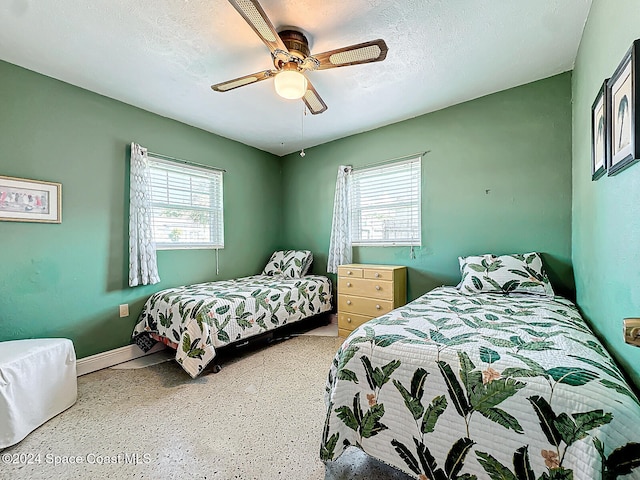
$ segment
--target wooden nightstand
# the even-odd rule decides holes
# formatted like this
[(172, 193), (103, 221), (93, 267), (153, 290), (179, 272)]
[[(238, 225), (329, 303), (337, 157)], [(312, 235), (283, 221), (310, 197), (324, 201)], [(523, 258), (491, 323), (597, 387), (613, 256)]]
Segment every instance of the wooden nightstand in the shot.
[(349, 264), (338, 266), (338, 326), (339, 336), (348, 336), (355, 328), (372, 319), (389, 312), (394, 309), (406, 304), (406, 266), (373, 265), (359, 264)]

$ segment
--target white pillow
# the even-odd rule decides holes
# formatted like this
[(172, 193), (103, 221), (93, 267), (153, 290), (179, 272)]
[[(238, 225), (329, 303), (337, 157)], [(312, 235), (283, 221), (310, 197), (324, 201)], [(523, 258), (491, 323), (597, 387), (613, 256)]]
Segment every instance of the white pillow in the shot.
[(270, 276), (277, 275), (283, 275), (292, 278), (299, 278), (305, 275), (309, 269), (313, 260), (313, 256), (311, 251), (305, 250), (300, 251), (294, 250), (286, 250), (282, 251), (275, 251), (272, 255), (269, 261), (261, 274)]
[(488, 293), (525, 293), (551, 297), (555, 295), (543, 267), (540, 255), (534, 251), (530, 253), (498, 256), (490, 254), (477, 256), (459, 257), (459, 261), (462, 278), (460, 284), (456, 287), (464, 294)]

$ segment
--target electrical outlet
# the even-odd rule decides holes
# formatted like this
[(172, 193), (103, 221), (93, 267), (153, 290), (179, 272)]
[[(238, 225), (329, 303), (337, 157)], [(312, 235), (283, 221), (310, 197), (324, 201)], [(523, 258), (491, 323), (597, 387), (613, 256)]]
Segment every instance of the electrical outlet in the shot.
[(123, 304), (119, 305), (119, 315), (121, 318), (130, 316), (129, 315), (129, 305), (127, 304)]
[(623, 322), (624, 326), (624, 338), (626, 343), (637, 346), (640, 346), (640, 318), (625, 318)]

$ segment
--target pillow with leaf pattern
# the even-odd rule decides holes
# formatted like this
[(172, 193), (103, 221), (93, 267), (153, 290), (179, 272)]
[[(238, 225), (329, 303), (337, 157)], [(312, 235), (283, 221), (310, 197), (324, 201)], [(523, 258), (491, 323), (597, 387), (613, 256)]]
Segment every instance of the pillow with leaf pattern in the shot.
[(299, 278), (305, 275), (309, 269), (313, 260), (312, 252), (307, 250), (285, 250), (281, 251), (275, 251), (272, 255), (269, 261), (261, 274), (270, 276), (277, 275), (283, 275), (290, 278)]
[(543, 267), (540, 255), (534, 251), (530, 253), (498, 256), (490, 254), (477, 256), (459, 257), (460, 269), (462, 277), (461, 281), (457, 287), (464, 294), (486, 293), (525, 293), (551, 297), (555, 295)]

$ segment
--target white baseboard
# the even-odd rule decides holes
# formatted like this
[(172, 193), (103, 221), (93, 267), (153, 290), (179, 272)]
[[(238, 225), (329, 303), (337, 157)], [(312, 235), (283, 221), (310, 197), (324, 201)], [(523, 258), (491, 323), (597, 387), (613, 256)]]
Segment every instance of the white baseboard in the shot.
[(77, 376), (81, 376), (93, 372), (106, 368), (150, 354), (163, 350), (167, 347), (159, 341), (153, 348), (146, 353), (135, 344), (122, 347), (83, 358), (78, 360), (76, 364)]

